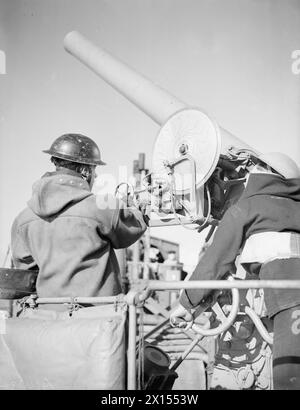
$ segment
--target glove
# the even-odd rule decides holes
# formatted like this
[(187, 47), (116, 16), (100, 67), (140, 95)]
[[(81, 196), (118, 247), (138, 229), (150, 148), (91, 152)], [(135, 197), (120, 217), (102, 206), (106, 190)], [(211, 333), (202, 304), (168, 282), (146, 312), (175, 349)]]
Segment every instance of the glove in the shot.
[(172, 327), (186, 328), (185, 329), (185, 330), (189, 329), (193, 324), (193, 317), (192, 313), (181, 305), (180, 305), (172, 311), (170, 315), (170, 323)]

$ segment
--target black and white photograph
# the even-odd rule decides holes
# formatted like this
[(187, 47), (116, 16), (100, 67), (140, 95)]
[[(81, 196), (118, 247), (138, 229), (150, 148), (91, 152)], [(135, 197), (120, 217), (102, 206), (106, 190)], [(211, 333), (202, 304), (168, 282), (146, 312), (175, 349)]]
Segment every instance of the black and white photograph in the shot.
[[(104, 406), (202, 405), (204, 391), (300, 390), (300, 0), (0, 0), (0, 390), (88, 391), (90, 408)], [(78, 399), (71, 395), (73, 408)]]

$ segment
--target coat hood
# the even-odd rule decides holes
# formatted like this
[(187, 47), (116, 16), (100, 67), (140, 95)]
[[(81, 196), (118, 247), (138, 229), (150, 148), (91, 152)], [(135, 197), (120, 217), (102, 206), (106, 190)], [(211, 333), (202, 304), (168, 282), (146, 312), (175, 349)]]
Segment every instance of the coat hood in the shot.
[(245, 199), (257, 195), (270, 195), (278, 197), (289, 198), (296, 201), (300, 201), (300, 178), (286, 179), (278, 175), (272, 174), (268, 174), (259, 173), (255, 174), (250, 174), (248, 182), (245, 190), (241, 198), (241, 199)]
[(66, 171), (48, 172), (39, 180), (33, 185), (32, 196), (28, 203), (29, 208), (37, 215), (42, 218), (48, 218), (53, 217), (64, 210), (68, 206), (74, 204), (91, 195), (89, 184), (76, 173), (68, 170)]

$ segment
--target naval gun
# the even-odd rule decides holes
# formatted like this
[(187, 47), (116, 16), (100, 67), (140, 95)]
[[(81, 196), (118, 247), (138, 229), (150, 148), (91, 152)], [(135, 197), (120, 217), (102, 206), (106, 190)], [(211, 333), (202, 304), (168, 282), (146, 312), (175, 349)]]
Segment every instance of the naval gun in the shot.
[(73, 31), (64, 36), (64, 48), (148, 116), (160, 126), (153, 148), (151, 172), (143, 178), (141, 187), (135, 189), (125, 184), (127, 192), (132, 190), (132, 195), (137, 203), (143, 198), (158, 217), (150, 220), (150, 226), (182, 225), (200, 231), (210, 225), (215, 226), (228, 208), (239, 198), (243, 191), (245, 178), (248, 172), (248, 166), (255, 162), (260, 153), (223, 128), (201, 108), (192, 106), (182, 101), (154, 83), (103, 49), (93, 43), (78, 32)]

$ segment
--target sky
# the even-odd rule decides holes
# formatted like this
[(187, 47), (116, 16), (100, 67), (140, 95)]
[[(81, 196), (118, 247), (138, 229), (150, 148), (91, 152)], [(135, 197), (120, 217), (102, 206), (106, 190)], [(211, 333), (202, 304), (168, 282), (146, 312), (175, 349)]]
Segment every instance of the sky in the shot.
[[(219, 124), (261, 152), (282, 151), (300, 163), (300, 121), (299, 117), (300, 97), (300, 73), (293, 71), (293, 52), (300, 49), (300, 0), (50, 0), (0, 0), (0, 49), (6, 54), (6, 73), (0, 75), (0, 265), (10, 240), (10, 228), (15, 217), (26, 205), (34, 181), (51, 168), (48, 156), (40, 151), (48, 148), (56, 137), (67, 132), (83, 133), (94, 139), (100, 147), (103, 159), (108, 165), (100, 172), (111, 173), (118, 181), (119, 167), (126, 167), (131, 174), (133, 160), (143, 151), (146, 155), (146, 165), (150, 167), (152, 150), (159, 128), (152, 120), (66, 52), (63, 47), (64, 36), (71, 30), (76, 30), (188, 104), (202, 108), (216, 119)], [(195, 264), (204, 236), (179, 228), (151, 228), (151, 234), (181, 243), (181, 260), (191, 266)]]

